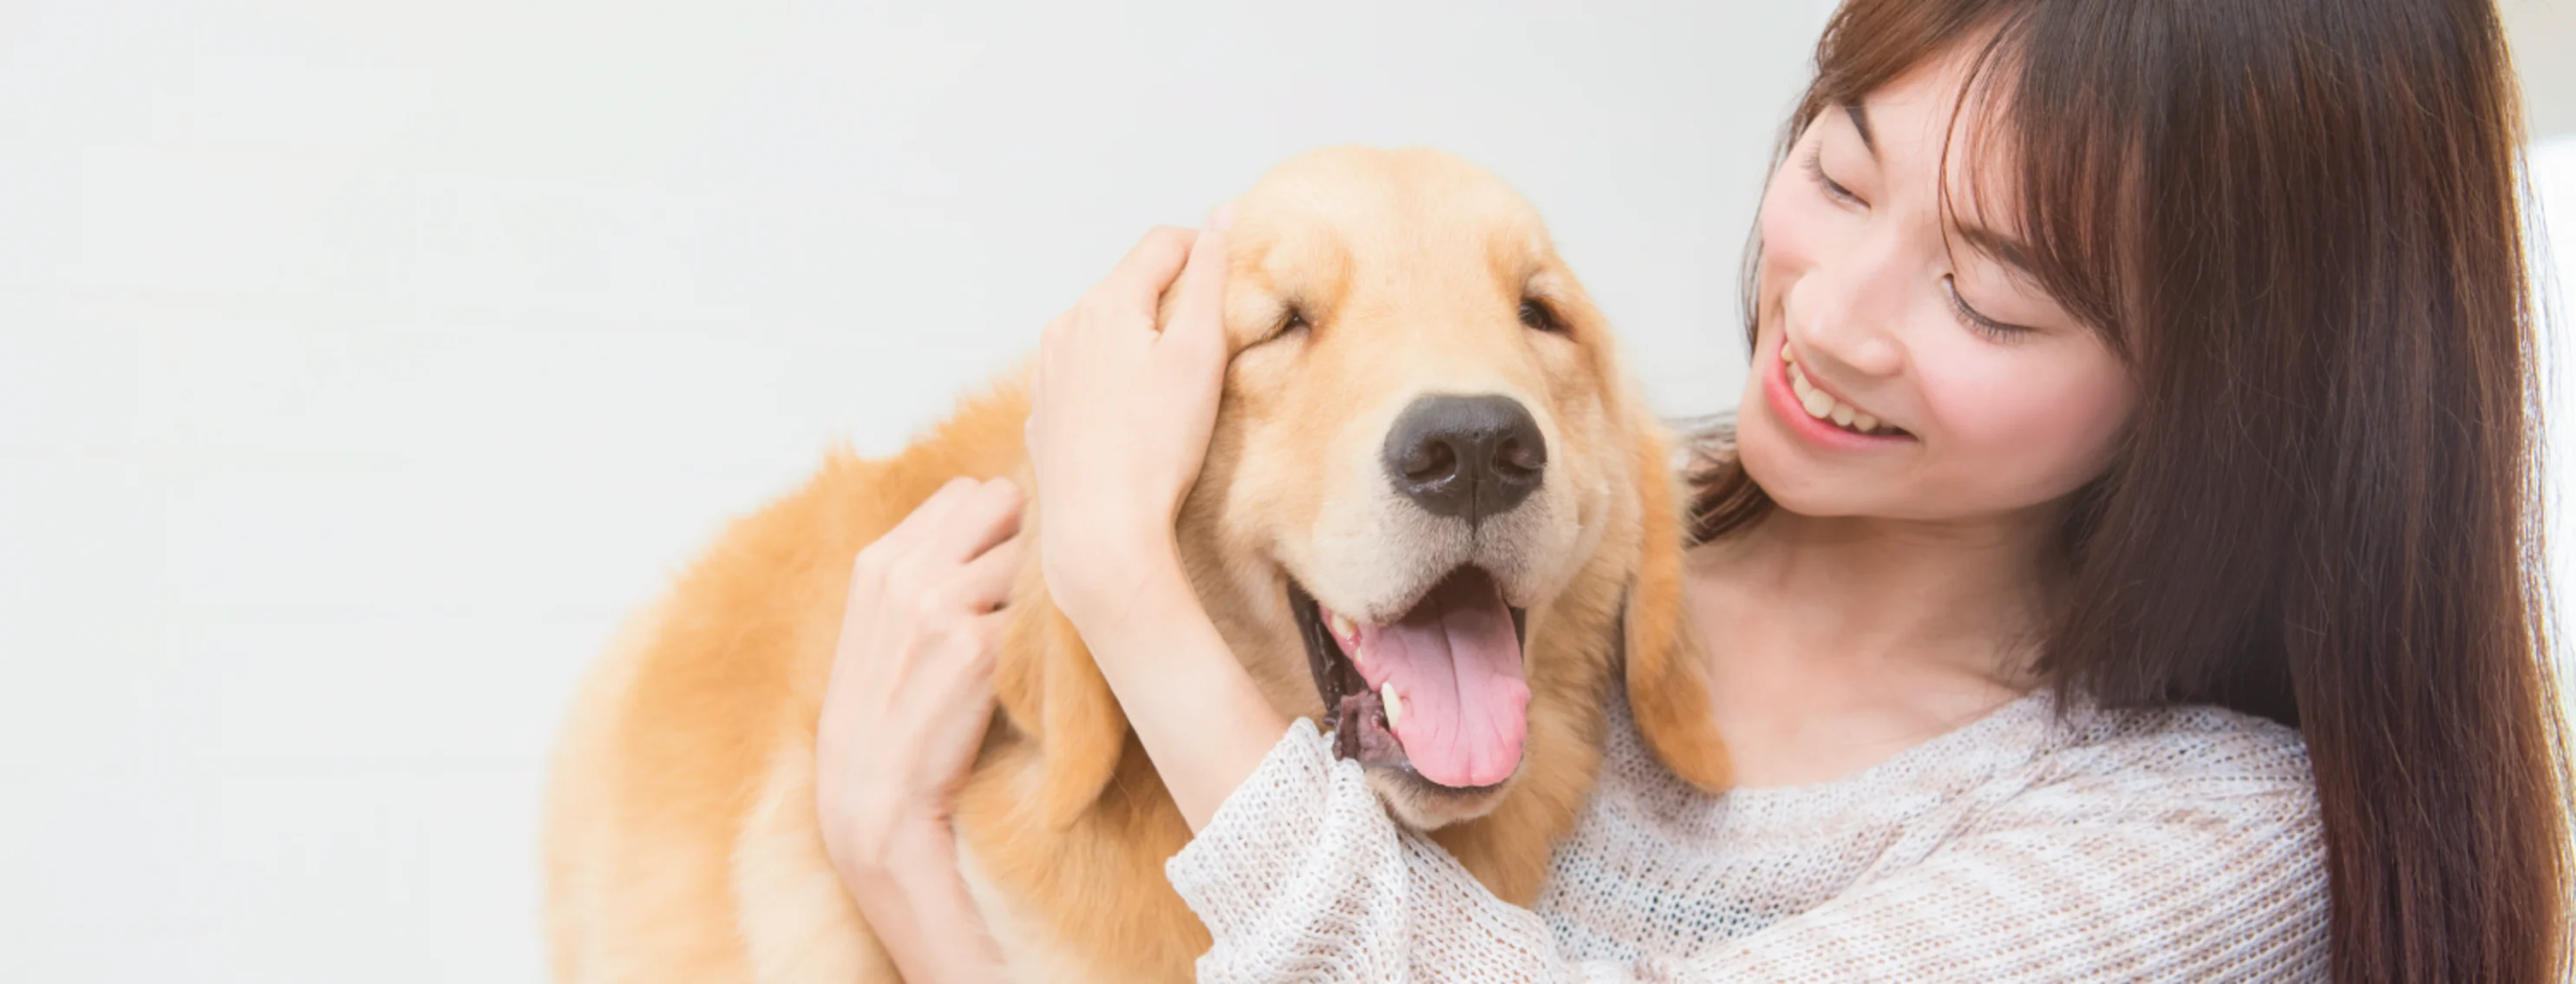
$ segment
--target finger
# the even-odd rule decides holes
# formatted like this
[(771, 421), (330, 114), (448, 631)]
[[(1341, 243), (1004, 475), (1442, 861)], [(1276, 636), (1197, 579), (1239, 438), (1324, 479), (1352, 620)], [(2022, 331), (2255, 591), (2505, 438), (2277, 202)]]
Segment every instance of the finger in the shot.
[(991, 714), (995, 703), (994, 680), (1000, 650), (1007, 637), (1007, 615), (997, 612), (983, 615), (947, 638), (946, 642), (923, 667), (926, 677), (912, 688), (916, 698), (905, 701), (896, 713), (911, 719), (910, 730), (917, 736), (951, 727), (968, 729), (959, 744), (971, 748)]
[(993, 611), (1006, 602), (1019, 573), (1027, 539), (1015, 535), (994, 545), (961, 568), (957, 585), (960, 597), (970, 605), (970, 610), (980, 614)]
[(924, 557), (929, 563), (964, 564), (1017, 532), (1020, 523), (1022, 499), (1015, 484), (1003, 479), (993, 479), (978, 483), (961, 497), (952, 511), (943, 517), (941, 527), (926, 533), (921, 548)]
[(960, 706), (987, 700), (998, 653), (1007, 636), (1008, 616), (1000, 611), (973, 616), (946, 626), (933, 638), (927, 639), (907, 668), (914, 673), (901, 682), (909, 715), (918, 720), (932, 721), (953, 719), (970, 708)]
[(1157, 226), (1126, 254), (1107, 278), (1094, 288), (1094, 296), (1123, 310), (1151, 313), (1155, 310), (1161, 296), (1179, 274), (1190, 254), (1195, 235), (1191, 230)]
[(945, 524), (947, 515), (979, 485), (973, 478), (958, 476), (950, 479), (913, 509), (890, 530), (878, 538), (871, 547), (890, 557), (909, 556), (917, 543)]
[(935, 528), (960, 497), (972, 490), (973, 482), (961, 477), (950, 480), (910, 512), (891, 529), (860, 550), (853, 560), (844, 622), (845, 628), (855, 620), (868, 617), (873, 610), (872, 595), (898, 576), (898, 571), (907, 566), (918, 541), (928, 529)]
[(1210, 348), (1223, 348), (1224, 289), (1228, 272), (1227, 241), (1234, 210), (1232, 202), (1217, 207), (1196, 237), (1176, 286), (1170, 319), (1163, 331), (1162, 343), (1190, 346), (1202, 354)]
[(1007, 638), (1008, 614), (1000, 610), (976, 616), (975, 638), (980, 641), (971, 655), (970, 668), (972, 672), (970, 679), (978, 685), (974, 688), (983, 694), (983, 700), (990, 701), (991, 676), (1000, 650)]
[(876, 553), (872, 581), (864, 582), (854, 574), (849, 619), (862, 617), (862, 607), (873, 613), (874, 605), (861, 606), (861, 591), (875, 592), (880, 602), (885, 594), (909, 592), (929, 578), (944, 577), (949, 569), (963, 561), (946, 544), (959, 520), (957, 513), (970, 507), (982, 484), (964, 476), (950, 480), (864, 553)]

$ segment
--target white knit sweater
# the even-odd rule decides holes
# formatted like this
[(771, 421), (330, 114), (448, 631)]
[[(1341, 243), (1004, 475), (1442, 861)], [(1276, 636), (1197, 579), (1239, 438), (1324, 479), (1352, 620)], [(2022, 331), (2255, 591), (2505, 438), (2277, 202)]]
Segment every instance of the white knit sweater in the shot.
[(2321, 831), (2305, 749), (2295, 730), (2206, 706), (2147, 712), (2075, 711), (2060, 722), (2052, 698), (2039, 692), (1841, 781), (1801, 787), (1744, 789), (1712, 797), (1688, 787), (1648, 753), (1615, 694), (1601, 779), (1533, 912), (1498, 901), (1436, 844), (1391, 822), (1354, 763), (1336, 759), (1313, 723), (1301, 719), (1168, 868), (1167, 876), (1215, 936), (1198, 969), (1201, 981), (2258, 981), (2322, 979), (2326, 965), (2327, 896)]

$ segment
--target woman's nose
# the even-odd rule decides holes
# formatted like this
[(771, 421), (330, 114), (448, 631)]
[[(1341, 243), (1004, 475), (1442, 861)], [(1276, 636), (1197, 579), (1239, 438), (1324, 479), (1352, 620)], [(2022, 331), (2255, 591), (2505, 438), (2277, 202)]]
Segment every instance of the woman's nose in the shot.
[(1800, 354), (1831, 359), (1859, 373), (1875, 376), (1895, 375), (1904, 365), (1904, 350), (1898, 330), (1904, 317), (1906, 292), (1900, 275), (1885, 250), (1864, 248), (1833, 262), (1817, 265), (1799, 286), (1804, 304), (1793, 305), (1789, 330)]

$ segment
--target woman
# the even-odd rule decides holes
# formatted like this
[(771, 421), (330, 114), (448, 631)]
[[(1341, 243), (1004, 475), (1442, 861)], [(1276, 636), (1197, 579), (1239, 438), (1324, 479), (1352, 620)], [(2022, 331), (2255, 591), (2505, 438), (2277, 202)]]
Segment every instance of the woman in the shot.
[[(1601, 784), (1535, 913), (1497, 902), (1426, 839), (1398, 831), (1309, 723), (1280, 720), (1225, 651), (1173, 560), (1172, 519), (1202, 456), (1225, 354), (1215, 325), (1224, 213), (1197, 234), (1158, 232), (1047, 334), (1032, 425), (1049, 587), (1090, 647), (1197, 837), (1167, 872), (1217, 939), (1200, 972), (1210, 979), (2270, 979), (2542, 981), (2564, 965), (2565, 784), (2533, 567), (2530, 327), (2516, 204), (2516, 111), (2495, 13), (2484, 0), (1851, 0), (1833, 19), (1764, 204), (1749, 291), (1754, 371), (1730, 433), (1714, 435), (1696, 472), (1689, 602), (1740, 790), (1694, 795), (1614, 729)], [(958, 631), (995, 603), (1017, 496), (1000, 484), (943, 492), (879, 546), (919, 576), (856, 593), (836, 679), (942, 695), (915, 719), (836, 723), (822, 747), (826, 837), (854, 895), (915, 980), (970, 974), (991, 955), (964, 900), (939, 812), (983, 725), (988, 657)], [(1158, 337), (1150, 311), (1168, 285), (1178, 312)]]

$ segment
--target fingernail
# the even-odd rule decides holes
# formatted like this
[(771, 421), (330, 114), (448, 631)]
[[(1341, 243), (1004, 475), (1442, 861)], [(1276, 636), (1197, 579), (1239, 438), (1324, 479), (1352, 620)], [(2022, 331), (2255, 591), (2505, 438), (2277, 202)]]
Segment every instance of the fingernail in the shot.
[(1236, 205), (1232, 200), (1220, 205), (1209, 215), (1206, 225), (1209, 230), (1219, 232), (1229, 231), (1236, 212)]

